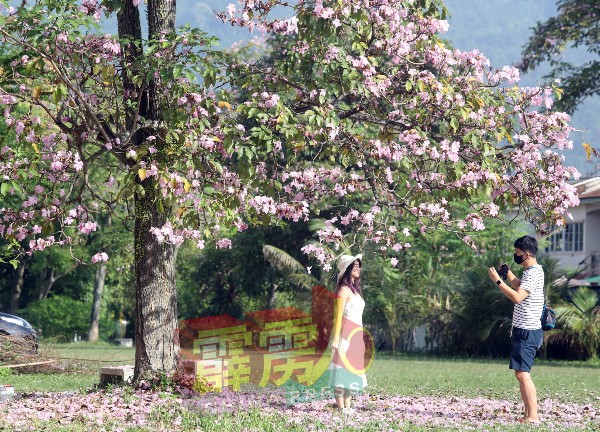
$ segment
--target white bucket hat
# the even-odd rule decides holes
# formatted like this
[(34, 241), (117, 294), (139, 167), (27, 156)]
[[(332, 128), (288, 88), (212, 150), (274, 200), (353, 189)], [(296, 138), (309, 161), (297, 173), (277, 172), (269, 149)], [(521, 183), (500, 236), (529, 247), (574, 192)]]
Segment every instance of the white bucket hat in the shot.
[(347, 269), (353, 262), (357, 260), (362, 261), (362, 254), (359, 254), (355, 256), (347, 255), (343, 255), (338, 259), (337, 266), (339, 272), (337, 278), (338, 284)]

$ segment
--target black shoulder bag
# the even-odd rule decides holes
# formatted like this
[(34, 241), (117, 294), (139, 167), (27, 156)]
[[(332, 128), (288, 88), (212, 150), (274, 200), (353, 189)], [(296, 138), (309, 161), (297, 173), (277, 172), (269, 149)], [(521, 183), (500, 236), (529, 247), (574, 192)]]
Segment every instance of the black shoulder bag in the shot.
[(541, 322), (542, 330), (545, 331), (553, 330), (555, 328), (557, 320), (556, 312), (548, 305), (547, 306), (545, 287), (544, 290), (544, 301), (541, 318)]

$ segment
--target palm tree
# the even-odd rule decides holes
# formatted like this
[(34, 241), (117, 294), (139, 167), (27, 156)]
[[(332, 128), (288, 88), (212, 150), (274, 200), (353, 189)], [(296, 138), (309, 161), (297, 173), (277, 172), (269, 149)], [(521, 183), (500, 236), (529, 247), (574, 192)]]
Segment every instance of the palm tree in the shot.
[(421, 298), (421, 303), (411, 292), (411, 284), (407, 268), (395, 269), (384, 264), (380, 258), (376, 257), (370, 268), (369, 277), (370, 283), (373, 287), (374, 294), (371, 307), (374, 312), (384, 319), (382, 323), (390, 340), (392, 353), (395, 354), (397, 350), (397, 342), (401, 335), (416, 325), (421, 315), (418, 309), (425, 304), (425, 297)]
[[(513, 306), (490, 280), (487, 271), (489, 267), (495, 266), (504, 261), (503, 257), (496, 253), (489, 253), (476, 258), (471, 270), (466, 272), (466, 279), (462, 285), (463, 303), (460, 315), (463, 333), (466, 338), (465, 342), (471, 346), (476, 347), (483, 343), (488, 350), (488, 354), (492, 355), (494, 348), (498, 345), (495, 339), (501, 335), (508, 337), (512, 316)], [(492, 335), (494, 340), (489, 344)]]
[[(543, 267), (545, 276), (544, 281), (544, 286), (545, 300), (548, 305), (558, 305), (562, 303), (564, 299), (569, 297), (569, 281), (581, 273), (585, 269), (579, 268), (569, 271), (562, 268), (559, 259), (546, 254), (538, 256), (538, 263)], [(547, 359), (547, 344), (556, 339), (556, 335), (549, 332), (544, 332), (544, 341), (541, 352), (541, 358)]]
[[(316, 284), (327, 286), (327, 277), (330, 273), (323, 271), (318, 272), (320, 277), (316, 277), (311, 274), (309, 274), (305, 266), (287, 252), (270, 244), (263, 246), (263, 254), (265, 258), (270, 264), (274, 271), (272, 276), (271, 285), (269, 293), (268, 304), (269, 309), (274, 307), (278, 291), (281, 286), (281, 282), (282, 276), (288, 282), (300, 289), (300, 297), (311, 293), (311, 288)], [(337, 251), (332, 250), (326, 246), (314, 240), (308, 242), (314, 244), (325, 249), (328, 254), (333, 257), (338, 257), (346, 253), (350, 253), (351, 247), (356, 244), (356, 234), (350, 233), (345, 235), (341, 243), (341, 249)], [(327, 222), (321, 219), (314, 219), (309, 222), (308, 227), (313, 234), (328, 227)], [(302, 299), (308, 301), (308, 297)]]
[(313, 286), (319, 282), (319, 280), (307, 272), (305, 266), (288, 253), (283, 250), (271, 245), (263, 245), (263, 254), (265, 258), (270, 264), (275, 274), (271, 277), (267, 309), (274, 309), (277, 295), (280, 285), (282, 275), (287, 281), (301, 290), (300, 297), (306, 301), (305, 294), (310, 294)]
[(554, 308), (558, 317), (558, 322), (563, 325), (565, 329), (574, 333), (588, 352), (590, 359), (595, 360), (598, 355), (598, 349), (600, 346), (600, 295), (593, 290), (586, 287), (580, 287), (574, 293), (569, 302), (565, 302)]

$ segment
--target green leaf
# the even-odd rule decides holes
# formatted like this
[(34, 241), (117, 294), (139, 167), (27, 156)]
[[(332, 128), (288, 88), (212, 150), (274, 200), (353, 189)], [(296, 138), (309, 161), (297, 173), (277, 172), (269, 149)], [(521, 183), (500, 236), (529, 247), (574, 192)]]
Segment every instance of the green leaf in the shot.
[(16, 270), (18, 266), (19, 262), (16, 260), (12, 260), (11, 259), (10, 264), (13, 265), (14, 269)]
[(210, 162), (217, 171), (221, 174), (223, 173), (223, 168), (221, 164), (217, 161), (211, 160)]
[(52, 223), (47, 223), (42, 226), (42, 236), (46, 237), (50, 236), (53, 233), (54, 229)]
[(251, 148), (247, 147), (245, 147), (245, 152), (247, 157), (249, 161), (251, 161), (254, 155)]
[(2, 185), (0, 187), (0, 193), (2, 196), (6, 196), (6, 195), (9, 191), (11, 186), (10, 185), (9, 183), (2, 183)]
[(157, 72), (154, 70), (149, 70), (147, 74), (146, 75), (146, 81), (148, 82), (152, 80), (155, 72)]
[(102, 67), (102, 78), (105, 85), (109, 85), (112, 78), (114, 73), (114, 69), (111, 65), (106, 65)]
[(458, 130), (459, 124), (458, 120), (454, 117), (453, 117), (450, 122), (450, 125), (453, 129), (455, 133)]
[(165, 209), (164, 208), (163, 200), (162, 199), (158, 199), (156, 202), (156, 207), (157, 211), (161, 214), (164, 214)]
[(18, 193), (22, 192), (22, 188), (21, 187), (17, 182), (13, 181), (12, 180), (11, 184), (15, 191), (20, 192)]
[(145, 189), (144, 188), (141, 184), (135, 184), (135, 191), (140, 197), (144, 197), (146, 193)]
[(183, 66), (181, 65), (176, 65), (174, 68), (173, 72), (173, 76), (176, 80), (182, 74), (183, 70)]
[(58, 86), (55, 91), (53, 95), (53, 99), (55, 104), (58, 104), (62, 98), (62, 90), (60, 86)]

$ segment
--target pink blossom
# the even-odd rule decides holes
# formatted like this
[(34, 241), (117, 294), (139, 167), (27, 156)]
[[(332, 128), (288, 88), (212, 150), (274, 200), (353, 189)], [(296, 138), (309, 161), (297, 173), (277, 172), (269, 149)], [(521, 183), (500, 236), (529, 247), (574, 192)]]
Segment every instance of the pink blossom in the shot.
[(226, 8), (228, 13), (230, 17), (233, 17), (236, 13), (237, 9), (235, 5), (231, 3)]
[(87, 222), (78, 224), (78, 229), (81, 233), (85, 234), (89, 234), (91, 232), (96, 231), (97, 227), (97, 223), (90, 221)]
[(18, 121), (15, 125), (14, 130), (17, 135), (21, 134), (24, 130), (25, 126), (23, 123), (23, 122)]
[(104, 262), (108, 261), (109, 257), (108, 256), (105, 252), (100, 252), (102, 253), (98, 253), (92, 256), (91, 261), (93, 263), (102, 262)]
[(221, 249), (231, 249), (232, 247), (232, 243), (230, 239), (226, 238), (221, 238), (223, 239), (219, 239), (216, 243), (216, 246)]

